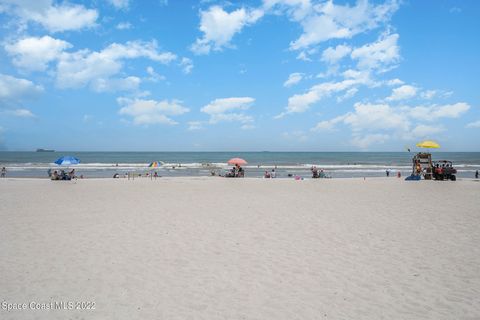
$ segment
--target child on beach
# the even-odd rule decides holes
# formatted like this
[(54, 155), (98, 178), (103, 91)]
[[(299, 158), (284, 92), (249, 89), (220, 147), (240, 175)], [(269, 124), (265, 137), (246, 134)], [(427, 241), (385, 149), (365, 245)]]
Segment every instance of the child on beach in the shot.
[[(4, 178), (6, 177), (6, 167), (2, 167), (1, 172), (1, 177)], [(478, 176), (478, 172), (477, 170), (477, 174)]]

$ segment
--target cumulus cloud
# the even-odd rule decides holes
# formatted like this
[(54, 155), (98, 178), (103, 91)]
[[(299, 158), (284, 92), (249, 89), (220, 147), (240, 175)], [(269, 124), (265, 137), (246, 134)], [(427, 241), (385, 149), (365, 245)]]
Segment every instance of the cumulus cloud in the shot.
[(141, 78), (130, 76), (125, 78), (112, 78), (108, 79), (100, 78), (96, 79), (91, 82), (91, 87), (93, 91), (100, 92), (104, 92), (127, 91), (134, 91), (138, 90), (139, 86), (141, 83)]
[(117, 9), (125, 9), (129, 7), (129, 0), (109, 0), (107, 1)]
[(164, 100), (160, 101), (152, 100), (133, 99), (125, 98), (118, 98), (117, 102), (123, 107), (119, 110), (119, 114), (129, 116), (133, 118), (133, 124), (138, 125), (163, 124), (174, 125), (178, 123), (170, 117), (181, 115), (189, 111), (189, 109), (183, 106), (181, 101), (177, 100), (170, 100), (172, 101)]
[(43, 88), (40, 86), (35, 84), (29, 80), (20, 78), (16, 78), (10, 75), (0, 74), (0, 106), (8, 106), (15, 105), (19, 103), (24, 100), (36, 97), (42, 92), (43, 92)]
[(286, 87), (290, 87), (300, 82), (303, 78), (303, 73), (291, 73), (288, 78), (284, 83), (283, 86)]
[(467, 124), (466, 127), (469, 128), (480, 128), (480, 120), (473, 122)]
[(400, 58), (399, 48), (397, 44), (399, 36), (398, 34), (384, 34), (376, 41), (354, 49), (351, 53), (351, 58), (358, 61), (357, 66), (360, 69), (378, 69), (379, 72), (384, 72), (389, 70), (399, 62)]
[(366, 134), (368, 135), (360, 136), (354, 136), (351, 142), (352, 145), (357, 147), (361, 149), (366, 149), (370, 146), (374, 144), (382, 144), (386, 142), (390, 137), (389, 135), (383, 134)]
[[(60, 88), (78, 88), (88, 86), (93, 90), (98, 92), (109, 91), (136, 91), (143, 80), (136, 76), (118, 76), (122, 73), (125, 60), (144, 58), (162, 64), (168, 64), (179, 59), (176, 55), (167, 51), (160, 51), (156, 42), (130, 41), (123, 44), (113, 43), (98, 52), (85, 49), (69, 52), (68, 49), (73, 48), (71, 44), (65, 41), (47, 36), (41, 37), (30, 37), (11, 42), (4, 45), (5, 50), (12, 58), (14, 64), (22, 69), (30, 71), (43, 71), (52, 66), (50, 74), (54, 75), (56, 79), (56, 86)], [(190, 73), (193, 67), (192, 59), (182, 58), (178, 63), (184, 73)], [(165, 78), (155, 73), (152, 67), (148, 67), (147, 71), (151, 76), (147, 79), (156, 81)]]
[(184, 73), (187, 74), (191, 73), (191, 72), (193, 68), (194, 67), (193, 62), (190, 58), (183, 57), (180, 62), (180, 66), (181, 66)]
[(191, 131), (199, 130), (203, 129), (203, 123), (200, 121), (192, 121), (188, 122), (188, 130)]
[(391, 79), (386, 81), (385, 84), (389, 86), (393, 86), (402, 85), (405, 83), (403, 81), (397, 78), (393, 79)]
[(440, 132), (444, 131), (443, 127), (439, 126), (435, 126), (429, 125), (422, 124), (418, 125), (412, 129), (411, 134), (413, 138), (422, 138), (426, 137), (431, 136)]
[(18, 17), (20, 22), (34, 22), (41, 25), (50, 32), (60, 32), (74, 30), (78, 30), (95, 26), (98, 16), (98, 12), (93, 9), (88, 9), (81, 5), (70, 4), (66, 2), (58, 4), (51, 0), (25, 1), (4, 0), (0, 0), (0, 5), (3, 5), (3, 10), (10, 15)]
[(0, 115), (13, 116), (13, 117), (26, 118), (34, 118), (35, 116), (30, 110), (21, 108), (22, 109), (6, 109), (4, 110), (0, 109)]
[(219, 6), (213, 6), (206, 10), (200, 12), (200, 30), (203, 34), (202, 38), (197, 38), (191, 49), (196, 54), (208, 54), (212, 50), (218, 51), (224, 49), (222, 48), (231, 46), (230, 42), (236, 33), (239, 33), (246, 26), (254, 23), (263, 16), (263, 11), (258, 9), (253, 10), (242, 8), (233, 11), (229, 13)]
[(349, 46), (345, 45), (339, 45), (334, 48), (330, 47), (323, 51), (321, 59), (321, 61), (331, 64), (335, 64), (337, 63), (343, 58), (347, 56), (351, 53), (352, 49)]
[(253, 103), (254, 103), (255, 99), (250, 97), (233, 97), (227, 98), (215, 99), (205, 106), (201, 108), (201, 112), (208, 114), (210, 116), (209, 123), (211, 124), (215, 124), (219, 122), (238, 122), (242, 123), (243, 127), (242, 129), (250, 129), (253, 124), (254, 120), (252, 116), (248, 115), (243, 112), (249, 109)]
[(44, 71), (47, 67), (48, 63), (57, 59), (60, 57), (64, 50), (72, 47), (72, 45), (65, 41), (53, 38), (49, 36), (45, 36), (41, 37), (30, 37), (21, 39), (14, 42), (5, 44), (4, 48), (9, 55), (13, 57), (13, 63), (20, 68), (33, 71)]
[(292, 140), (296, 142), (304, 142), (308, 140), (308, 136), (307, 133), (301, 130), (297, 130), (295, 131), (287, 132), (283, 132), (282, 134), (283, 138), (287, 139), (288, 140)]
[(132, 24), (128, 22), (121, 22), (116, 25), (116, 29), (121, 30), (127, 30), (132, 28)]
[(386, 100), (393, 101), (410, 99), (416, 96), (417, 92), (418, 89), (416, 87), (409, 85), (403, 85), (401, 86), (392, 90), (392, 94), (388, 97), (387, 96)]
[(318, 44), (331, 39), (348, 39), (358, 34), (375, 28), (389, 21), (392, 14), (398, 9), (398, 2), (393, 0), (378, 5), (372, 4), (365, 0), (358, 1), (354, 6), (344, 5), (336, 5), (331, 1), (327, 1), (320, 3), (316, 3), (306, 0), (264, 0), (264, 6), (266, 10), (274, 11), (274, 13), (286, 13), (292, 21), (298, 22), (302, 26), (303, 32), (301, 36), (290, 44), (290, 49), (295, 50), (304, 49)]
[(347, 126), (352, 130), (353, 138), (352, 144), (361, 148), (365, 148), (374, 143), (380, 143), (389, 137), (394, 136), (406, 140), (416, 138), (425, 138), (438, 133), (444, 131), (443, 125), (433, 125), (423, 123), (443, 118), (457, 118), (471, 107), (467, 104), (461, 102), (456, 104), (444, 105), (419, 106), (413, 107), (406, 106), (398, 107), (393, 107), (386, 103), (355, 103), (353, 111), (344, 114), (328, 120), (321, 121), (310, 130), (315, 131), (326, 131), (333, 130), (340, 124)]
[(408, 107), (402, 107), (400, 110), (409, 114), (409, 116), (426, 121), (434, 121), (441, 118), (457, 118), (459, 117), (470, 109), (470, 105), (463, 102), (453, 104), (437, 105), (424, 106)]
[(148, 80), (154, 82), (162, 81), (166, 79), (166, 77), (160, 74), (158, 74), (152, 66), (148, 66), (146, 69), (146, 70), (149, 75)]
[(110, 79), (121, 71), (123, 67), (123, 59), (147, 58), (160, 63), (167, 64), (177, 58), (173, 53), (167, 52), (159, 52), (155, 42), (146, 42), (135, 41), (124, 44), (113, 43), (101, 51), (96, 51), (82, 50), (67, 54), (63, 54), (59, 60), (57, 66), (56, 83), (59, 88), (77, 88), (89, 85), (95, 90), (104, 87), (103, 83), (112, 82), (109, 86), (113, 88), (134, 89), (138, 86), (139, 78), (133, 77), (129, 77), (122, 79)]
[[(276, 118), (280, 118), (288, 114), (305, 112), (309, 109), (311, 105), (316, 103), (322, 99), (331, 96), (332, 94), (347, 91), (352, 89), (358, 85), (365, 85), (372, 84), (368, 73), (352, 70), (348, 70), (343, 73), (344, 80), (336, 82), (325, 82), (311, 87), (306, 93), (294, 95), (288, 99), (288, 104), (284, 112), (276, 116)], [(352, 96), (357, 92), (354, 90), (346, 93), (348, 99), (348, 94)]]
[(421, 93), (421, 97), (424, 99), (429, 100), (433, 98), (437, 95), (438, 92), (435, 90), (426, 90)]

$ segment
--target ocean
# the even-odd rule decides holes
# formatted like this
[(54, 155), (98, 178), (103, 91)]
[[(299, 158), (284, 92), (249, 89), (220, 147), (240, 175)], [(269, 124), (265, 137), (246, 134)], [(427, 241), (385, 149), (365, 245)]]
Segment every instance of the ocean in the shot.
[[(266, 170), (276, 169), (277, 177), (284, 178), (290, 175), (298, 175), (304, 177), (311, 177), (310, 167), (315, 166), (324, 171), (333, 178), (385, 176), (387, 168), (394, 176), (399, 170), (403, 176), (411, 174), (413, 152), (261, 152), (77, 152), (73, 151), (63, 152), (8, 152), (2, 151), (0, 155), (0, 167), (6, 166), (8, 177), (47, 177), (47, 169), (63, 169), (52, 162), (64, 155), (70, 155), (79, 158), (82, 163), (68, 168), (75, 168), (77, 175), (82, 175), (87, 178), (110, 177), (117, 173), (123, 175), (128, 172), (134, 172), (144, 174), (150, 171), (148, 164), (154, 161), (164, 161), (164, 166), (155, 169), (160, 176), (209, 176), (212, 170), (220, 174), (231, 167), (226, 163), (230, 158), (237, 157), (245, 159), (248, 163), (245, 167), (247, 177), (261, 177)], [(480, 152), (432, 152), (432, 160), (451, 160), (458, 171), (458, 177), (473, 178), (476, 170), (480, 170)]]

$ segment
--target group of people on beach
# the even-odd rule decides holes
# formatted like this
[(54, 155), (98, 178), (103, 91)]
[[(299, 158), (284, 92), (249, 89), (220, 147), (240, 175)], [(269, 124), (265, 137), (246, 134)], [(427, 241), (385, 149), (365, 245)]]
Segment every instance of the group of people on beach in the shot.
[(324, 171), (322, 168), (320, 171), (315, 167), (317, 166), (312, 166), (311, 170), (312, 174), (312, 178), (316, 179), (317, 178), (326, 178), (326, 176)]
[(245, 172), (243, 168), (239, 165), (237, 164), (225, 174), (225, 177), (245, 177)]
[(75, 169), (73, 169), (69, 172), (68, 173), (61, 169), (59, 173), (57, 170), (52, 171), (50, 168), (48, 171), (48, 174), (51, 180), (71, 180), (76, 178), (75, 171)]
[(264, 178), (276, 178), (276, 174), (275, 169), (272, 169), (270, 173), (267, 169), (264, 174)]

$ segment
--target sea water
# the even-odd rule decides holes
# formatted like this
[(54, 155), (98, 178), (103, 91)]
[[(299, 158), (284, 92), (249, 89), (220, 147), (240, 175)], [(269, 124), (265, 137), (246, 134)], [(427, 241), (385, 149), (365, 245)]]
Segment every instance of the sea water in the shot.
[[(156, 171), (160, 176), (208, 176), (213, 173), (223, 173), (231, 167), (226, 163), (230, 158), (237, 157), (245, 159), (248, 163), (245, 167), (247, 177), (262, 177), (265, 171), (275, 169), (277, 177), (288, 177), (294, 175), (305, 177), (311, 176), (311, 167), (315, 166), (318, 170), (322, 169), (330, 176), (334, 178), (385, 176), (388, 169), (392, 176), (400, 172), (402, 176), (409, 175), (412, 170), (412, 158), (415, 153), (410, 152), (77, 152), (73, 151), (59, 152), (0, 152), (0, 167), (6, 166), (8, 177), (47, 177), (48, 169), (57, 170), (75, 168), (77, 175), (82, 175), (87, 178), (100, 177), (111, 177), (115, 174), (123, 175), (129, 172), (143, 174)], [(458, 171), (458, 177), (473, 178), (476, 170), (480, 170), (480, 152), (432, 152), (432, 160), (451, 160)], [(64, 155), (76, 156), (82, 162), (78, 165), (72, 166), (67, 168), (56, 165), (52, 162)], [(152, 161), (162, 161), (163, 165), (159, 168), (147, 168)]]

